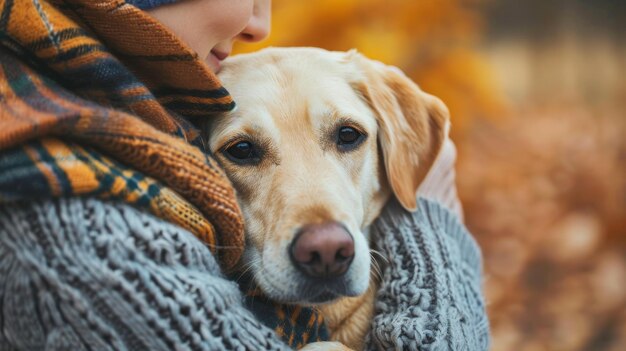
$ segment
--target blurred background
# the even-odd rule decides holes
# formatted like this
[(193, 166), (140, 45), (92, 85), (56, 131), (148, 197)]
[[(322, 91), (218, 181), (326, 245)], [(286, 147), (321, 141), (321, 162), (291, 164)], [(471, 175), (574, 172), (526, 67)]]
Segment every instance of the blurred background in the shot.
[(485, 292), (492, 329), (492, 351), (523, 350), (626, 350), (626, 0), (273, 0), (273, 30), (270, 39), (258, 45), (239, 46), (238, 52), (252, 51), (267, 46), (314, 46), (334, 50), (357, 49), (366, 55), (400, 67), (426, 91), (438, 96), (451, 108), (453, 126), (452, 135), (460, 152), (457, 170), (459, 193), (464, 206), (467, 225), (480, 244), (484, 254)]

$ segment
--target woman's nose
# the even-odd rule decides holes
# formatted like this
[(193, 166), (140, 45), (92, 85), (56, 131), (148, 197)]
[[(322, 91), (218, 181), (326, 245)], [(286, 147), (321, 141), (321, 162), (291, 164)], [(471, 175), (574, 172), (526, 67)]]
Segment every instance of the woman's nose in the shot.
[(268, 36), (270, 31), (271, 11), (271, 0), (255, 0), (254, 3), (253, 15), (247, 25), (239, 35), (239, 40), (247, 42), (257, 42), (263, 40)]

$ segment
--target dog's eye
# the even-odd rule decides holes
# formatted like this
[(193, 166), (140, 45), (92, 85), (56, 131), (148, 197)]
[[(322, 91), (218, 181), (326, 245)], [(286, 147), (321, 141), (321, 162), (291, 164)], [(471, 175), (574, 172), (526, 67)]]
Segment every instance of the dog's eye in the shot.
[(240, 141), (230, 146), (224, 150), (224, 153), (232, 162), (240, 164), (255, 164), (259, 162), (260, 158), (259, 153), (255, 146), (251, 142), (247, 141)]
[(365, 136), (355, 128), (347, 126), (341, 126), (338, 131), (338, 139), (337, 143), (339, 148), (343, 151), (349, 151), (357, 147), (363, 140)]

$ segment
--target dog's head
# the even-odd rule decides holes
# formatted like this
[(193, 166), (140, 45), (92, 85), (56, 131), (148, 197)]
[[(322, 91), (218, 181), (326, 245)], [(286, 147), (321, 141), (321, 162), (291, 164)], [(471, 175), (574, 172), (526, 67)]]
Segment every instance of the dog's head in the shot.
[(211, 121), (206, 128), (210, 150), (220, 162), (236, 188), (246, 225), (246, 248), (241, 268), (249, 271), (265, 294), (278, 301), (311, 304), (326, 302), (342, 296), (356, 296), (365, 292), (369, 282), (370, 258), (367, 229), (378, 215), (392, 192), (408, 211), (416, 208), (416, 190), (433, 162), (443, 141), (448, 112), (440, 100), (423, 92), (398, 70), (368, 59), (355, 52), (332, 52), (309, 48), (274, 49), (238, 56), (225, 61), (219, 76), (238, 104), (238, 108)]

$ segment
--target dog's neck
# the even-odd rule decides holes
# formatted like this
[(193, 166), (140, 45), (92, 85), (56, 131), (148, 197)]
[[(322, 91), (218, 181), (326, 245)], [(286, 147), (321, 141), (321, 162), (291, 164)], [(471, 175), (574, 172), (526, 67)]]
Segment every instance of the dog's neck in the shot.
[(331, 336), (331, 340), (339, 341), (354, 350), (363, 350), (365, 337), (370, 327), (374, 312), (374, 300), (380, 283), (379, 278), (372, 269), (368, 290), (362, 295), (355, 297), (344, 297), (328, 304), (320, 305), (319, 308), (323, 316)]

